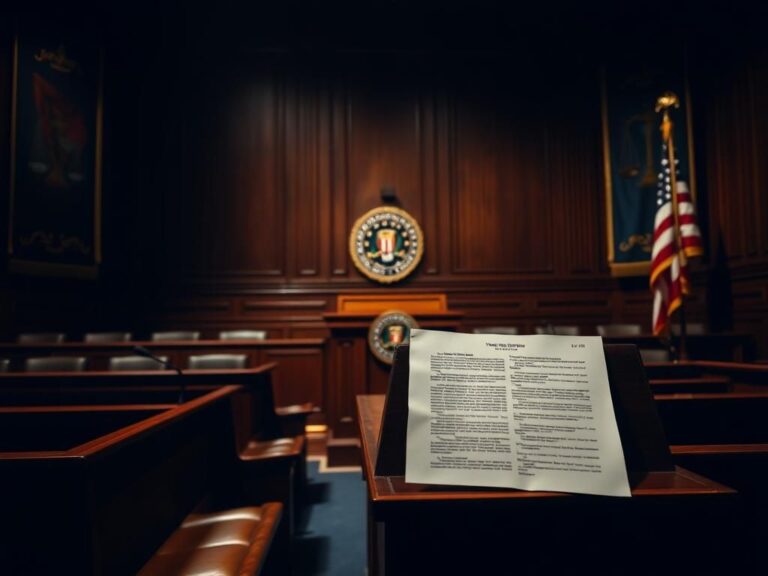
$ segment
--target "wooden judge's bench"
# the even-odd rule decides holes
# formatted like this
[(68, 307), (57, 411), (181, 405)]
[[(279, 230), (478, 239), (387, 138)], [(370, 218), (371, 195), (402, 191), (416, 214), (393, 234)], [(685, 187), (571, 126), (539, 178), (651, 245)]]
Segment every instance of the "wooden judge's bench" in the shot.
[(337, 297), (336, 313), (324, 313), (324, 318), (331, 333), (328, 349), (328, 368), (326, 408), (328, 427), (328, 465), (335, 466), (359, 463), (360, 445), (355, 414), (355, 397), (362, 394), (385, 394), (391, 366), (376, 358), (369, 349), (368, 334), (372, 322), (383, 312), (393, 310), (405, 312), (413, 317), (421, 328), (454, 331), (459, 328), (464, 313), (448, 310), (446, 294), (342, 294)]
[(674, 465), (635, 346), (607, 345), (606, 358), (612, 397), (633, 497), (619, 498), (546, 492), (405, 483), (405, 455), (408, 389), (408, 346), (398, 347), (386, 398), (382, 395), (358, 395), (357, 405), (363, 454), (363, 470), (368, 490), (368, 572), (371, 576), (439, 574), (493, 574), (538, 575), (561, 574), (639, 575), (662, 574), (746, 574), (751, 570), (743, 550), (742, 505), (735, 490)]

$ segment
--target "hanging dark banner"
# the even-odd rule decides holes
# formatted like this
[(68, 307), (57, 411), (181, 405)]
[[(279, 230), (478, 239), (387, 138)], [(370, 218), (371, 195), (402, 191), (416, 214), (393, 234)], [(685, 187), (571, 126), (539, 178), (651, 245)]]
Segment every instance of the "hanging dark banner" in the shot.
[(101, 59), (97, 49), (53, 35), (37, 36), (21, 33), (16, 38), (15, 51), (9, 229), (9, 270), (16, 272), (40, 273), (61, 276), (95, 276), (100, 259), (101, 145)]
[(695, 199), (695, 188), (690, 113), (690, 99), (683, 66), (672, 70), (666, 62), (664, 67), (636, 69), (609, 66), (604, 70), (602, 92), (602, 110), (608, 261), (612, 274), (617, 276), (644, 275), (649, 273), (656, 208), (657, 176), (660, 165), (661, 138), (658, 115), (654, 110), (657, 97), (667, 90), (681, 95), (681, 107), (673, 112), (677, 119), (674, 137), (681, 176), (688, 184)]

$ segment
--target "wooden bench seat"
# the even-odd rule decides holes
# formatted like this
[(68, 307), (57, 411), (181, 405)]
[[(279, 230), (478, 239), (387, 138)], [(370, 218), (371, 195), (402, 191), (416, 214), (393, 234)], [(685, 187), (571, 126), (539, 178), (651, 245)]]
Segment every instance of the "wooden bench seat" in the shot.
[(242, 576), (260, 574), (267, 563), (270, 547), (277, 534), (282, 512), (282, 505), (278, 503), (267, 503), (259, 507), (247, 507), (209, 513), (194, 513), (189, 515), (139, 572), (139, 576), (155, 576), (213, 574), (220, 576)]

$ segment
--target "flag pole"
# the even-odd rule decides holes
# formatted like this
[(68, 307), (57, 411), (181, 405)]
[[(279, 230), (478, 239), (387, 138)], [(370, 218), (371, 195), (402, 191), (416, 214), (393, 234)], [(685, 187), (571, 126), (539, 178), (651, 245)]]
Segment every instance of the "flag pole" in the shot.
[[(655, 111), (663, 113), (660, 129), (662, 134), (662, 141), (666, 143), (669, 166), (672, 210), (674, 221), (673, 232), (675, 248), (679, 263), (681, 274), (687, 264), (687, 260), (680, 236), (679, 211), (677, 192), (677, 186), (676, 163), (673, 136), (673, 126), (669, 112), (670, 108), (679, 108), (680, 104), (678, 96), (672, 92), (665, 92), (656, 101)], [(685, 289), (681, 294), (681, 303), (679, 309), (680, 333), (679, 347), (677, 351), (679, 360), (687, 360), (686, 331), (685, 315), (684, 311), (685, 303)], [(685, 282), (685, 278), (681, 277), (681, 282)]]

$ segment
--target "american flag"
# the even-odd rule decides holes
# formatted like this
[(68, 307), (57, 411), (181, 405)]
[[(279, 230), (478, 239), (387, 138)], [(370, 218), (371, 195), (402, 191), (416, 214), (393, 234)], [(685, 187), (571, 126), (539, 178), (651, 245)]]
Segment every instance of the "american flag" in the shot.
[(667, 329), (669, 316), (682, 305), (683, 296), (689, 293), (690, 287), (687, 266), (687, 258), (703, 254), (703, 242), (696, 220), (694, 205), (687, 184), (683, 181), (675, 179), (678, 208), (679, 239), (675, 239), (675, 219), (672, 207), (672, 169), (677, 174), (677, 167), (672, 167), (668, 158), (668, 146), (666, 142), (662, 145), (662, 166), (658, 175), (657, 206), (654, 228), (654, 239), (652, 252), (650, 284), (653, 295), (653, 315), (652, 319), (653, 333), (657, 335), (661, 334)]

